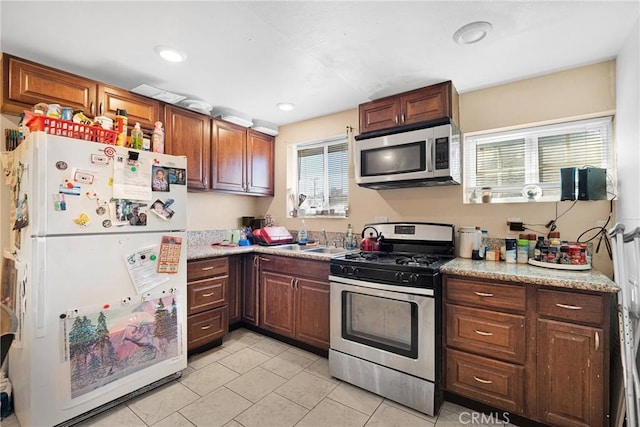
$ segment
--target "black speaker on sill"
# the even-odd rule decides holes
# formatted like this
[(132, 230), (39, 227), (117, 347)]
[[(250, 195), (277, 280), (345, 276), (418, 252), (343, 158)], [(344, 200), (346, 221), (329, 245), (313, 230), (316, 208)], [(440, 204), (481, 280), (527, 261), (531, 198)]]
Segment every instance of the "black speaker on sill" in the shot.
[(576, 200), (576, 173), (577, 169), (574, 167), (570, 167), (566, 168), (560, 168), (561, 180), (561, 201), (570, 200)]
[(590, 167), (578, 169), (578, 200), (607, 200), (606, 183), (606, 169)]

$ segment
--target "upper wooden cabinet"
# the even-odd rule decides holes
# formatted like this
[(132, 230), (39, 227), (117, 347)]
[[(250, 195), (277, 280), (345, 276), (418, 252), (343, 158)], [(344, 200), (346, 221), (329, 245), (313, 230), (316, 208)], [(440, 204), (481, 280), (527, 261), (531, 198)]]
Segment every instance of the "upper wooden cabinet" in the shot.
[(62, 71), (4, 54), (3, 59), (3, 67), (4, 79), (2, 112), (18, 114), (40, 102), (48, 103), (55, 103), (74, 109), (81, 109), (91, 116), (100, 115), (115, 117), (117, 109), (126, 109), (128, 117), (128, 122), (131, 127), (138, 121), (144, 129), (152, 129), (155, 122), (160, 119), (160, 103), (152, 99), (137, 95), (125, 90), (110, 86)]
[(360, 133), (366, 133), (437, 120), (445, 118), (450, 118), (457, 124), (459, 117), (458, 93), (450, 80), (442, 83), (383, 98), (359, 105), (360, 127)]
[(128, 123), (129, 126), (134, 126), (136, 122), (140, 123), (142, 128), (152, 130), (156, 121), (160, 120), (160, 103), (152, 99), (137, 95), (125, 90), (105, 85), (98, 85), (98, 115), (105, 115), (109, 117), (115, 117), (117, 109), (123, 109), (127, 111)]
[(175, 155), (185, 155), (187, 159), (187, 184), (190, 189), (198, 189), (205, 190), (209, 188), (210, 182), (210, 157), (211, 135), (211, 117), (171, 106), (165, 106), (164, 112), (165, 134), (165, 153)]
[(212, 189), (254, 195), (274, 195), (274, 138), (270, 136), (230, 123), (214, 119), (213, 124), (212, 155)]
[(88, 112), (96, 108), (97, 83), (93, 81), (61, 71), (3, 54), (3, 102), (2, 111), (6, 113), (20, 114), (24, 109), (30, 109), (39, 102), (56, 103), (76, 109), (81, 109)]

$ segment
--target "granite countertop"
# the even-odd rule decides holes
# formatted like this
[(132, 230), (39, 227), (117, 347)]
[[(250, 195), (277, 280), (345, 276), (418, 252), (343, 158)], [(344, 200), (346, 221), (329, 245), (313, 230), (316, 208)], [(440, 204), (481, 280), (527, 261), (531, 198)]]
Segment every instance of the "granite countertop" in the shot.
[(491, 279), (565, 288), (599, 292), (615, 293), (620, 290), (619, 286), (602, 273), (594, 269), (588, 270), (562, 270), (539, 267), (527, 264), (514, 264), (502, 262), (478, 261), (460, 258), (456, 258), (443, 266), (440, 271), (447, 274), (478, 278)]

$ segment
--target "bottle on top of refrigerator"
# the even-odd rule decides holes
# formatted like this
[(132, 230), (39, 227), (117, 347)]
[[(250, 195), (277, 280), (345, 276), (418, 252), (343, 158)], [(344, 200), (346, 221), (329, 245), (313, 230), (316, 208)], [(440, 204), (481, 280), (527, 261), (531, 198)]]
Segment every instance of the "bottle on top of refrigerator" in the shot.
[(128, 122), (126, 110), (124, 109), (117, 109), (116, 112), (115, 130), (117, 130), (118, 134), (116, 142), (117, 146), (126, 146), (127, 128)]
[(156, 121), (152, 136), (152, 151), (158, 153), (164, 153), (164, 139), (165, 135), (162, 126), (162, 122)]
[(135, 126), (131, 133), (131, 136), (130, 147), (134, 149), (142, 150), (143, 148), (143, 133), (141, 129), (140, 124), (136, 122)]

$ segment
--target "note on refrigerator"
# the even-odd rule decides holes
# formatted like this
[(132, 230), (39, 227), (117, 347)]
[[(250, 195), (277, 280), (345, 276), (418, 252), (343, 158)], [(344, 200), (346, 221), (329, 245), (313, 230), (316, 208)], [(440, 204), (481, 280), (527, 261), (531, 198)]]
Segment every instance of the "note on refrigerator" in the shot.
[(170, 280), (168, 276), (157, 273), (159, 258), (159, 245), (154, 245), (140, 249), (130, 254), (124, 256), (125, 262), (132, 282), (138, 294), (146, 292), (159, 285)]
[(136, 159), (131, 159), (121, 155), (116, 155), (114, 164), (113, 185), (113, 198), (129, 199), (136, 200), (150, 201), (152, 197), (152, 190), (151, 186), (152, 178), (152, 167), (150, 159), (140, 156)]

